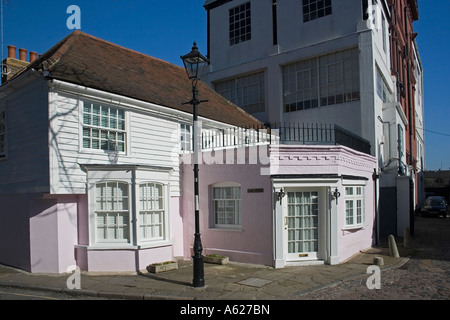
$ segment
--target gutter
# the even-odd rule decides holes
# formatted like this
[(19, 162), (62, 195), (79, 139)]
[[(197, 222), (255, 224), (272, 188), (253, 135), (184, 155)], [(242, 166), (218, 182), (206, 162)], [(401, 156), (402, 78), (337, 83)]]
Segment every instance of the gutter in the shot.
[[(133, 110), (157, 113), (154, 116), (174, 121), (180, 121), (192, 123), (193, 119), (193, 115), (192, 114), (177, 110), (171, 108), (150, 103), (103, 91), (55, 79), (49, 79), (48, 82), (49, 89), (65, 93), (71, 95), (80, 96), (87, 99), (102, 100), (107, 103)], [(202, 117), (199, 117), (199, 121), (208, 127), (217, 129), (238, 127)]]

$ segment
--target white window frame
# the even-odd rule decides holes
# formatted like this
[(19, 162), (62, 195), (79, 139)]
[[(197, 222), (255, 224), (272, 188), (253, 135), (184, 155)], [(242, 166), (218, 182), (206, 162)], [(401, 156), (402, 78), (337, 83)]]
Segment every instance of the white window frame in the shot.
[[(303, 110), (337, 105), (360, 100), (361, 89), (360, 84), (358, 52), (356, 48), (349, 49), (291, 63), (282, 67), (283, 89), (283, 104), (285, 113), (294, 112)], [(308, 81), (299, 81), (299, 75), (306, 75), (309, 73), (310, 78), (309, 80), (310, 88), (305, 87), (301, 84), (308, 84)], [(329, 72), (334, 68), (335, 72)]]
[[(130, 187), (127, 182), (119, 181), (106, 181), (102, 182), (95, 183), (95, 243), (131, 243), (131, 214), (130, 207), (131, 201)], [(98, 186), (103, 185), (107, 188), (114, 183), (118, 190), (119, 185), (125, 185), (127, 193), (125, 197), (117, 197), (117, 190), (113, 197), (103, 196), (98, 194)], [(116, 237), (111, 239), (107, 237), (103, 239), (99, 239), (99, 226), (101, 226), (107, 229), (115, 229), (115, 233), (121, 229), (126, 230), (127, 237), (121, 238)], [(115, 216), (117, 217), (124, 216), (125, 223), (121, 225), (116, 217), (116, 223), (108, 222), (110, 216)], [(102, 204), (107, 205), (110, 201), (115, 203), (111, 209), (107, 208), (98, 208), (99, 200), (100, 198), (102, 200)], [(127, 204), (126, 209), (116, 209), (121, 198), (122, 202), (126, 201)], [(105, 214), (107, 222), (103, 225), (99, 225), (99, 216)], [(109, 232), (105, 231), (107, 236)]]
[[(139, 192), (136, 198), (139, 204), (137, 208), (138, 224), (137, 222), (138, 241), (141, 243), (149, 243), (159, 241), (163, 241), (167, 239), (168, 229), (168, 216), (166, 195), (168, 191), (166, 186), (164, 184), (156, 182), (145, 182), (138, 184)], [(160, 192), (158, 195), (152, 194), (147, 194), (145, 199), (142, 198), (141, 187), (148, 186), (156, 187), (160, 187)], [(147, 232), (153, 233), (157, 227), (160, 229), (159, 236), (149, 236)], [(158, 208), (153, 207), (155, 201), (160, 202)], [(159, 221), (153, 220), (158, 213), (160, 216)], [(151, 221), (146, 220), (150, 217)], [(143, 218), (141, 221), (141, 215)], [(144, 234), (141, 232), (144, 231)]]
[(384, 103), (388, 102), (391, 93), (386, 82), (386, 80), (377, 66), (376, 71), (376, 86), (377, 95), (382, 101)]
[[(344, 213), (344, 229), (350, 229), (363, 228), (365, 225), (365, 184), (352, 183), (354, 184), (344, 184)], [(351, 222), (348, 221), (348, 210), (351, 209)], [(348, 194), (348, 190), (352, 190), (352, 194)], [(358, 217), (360, 217), (360, 221), (358, 223)]]
[[(242, 188), (240, 184), (236, 183), (228, 182), (218, 183), (211, 186), (211, 207), (212, 217), (211, 215), (212, 222), (212, 226), (214, 229), (237, 230), (242, 230)], [(217, 217), (216, 203), (220, 201), (234, 201), (234, 207), (238, 211), (230, 212), (233, 216), (234, 223), (218, 223)], [(215, 198), (215, 190), (224, 188), (239, 188), (240, 198)], [(223, 214), (227, 215), (227, 212), (223, 212)], [(223, 220), (226, 220), (226, 216), (224, 216)]]
[(193, 151), (193, 129), (192, 125), (183, 123), (181, 123), (180, 126), (180, 152), (183, 153), (189, 153)]
[[(137, 168), (134, 166), (120, 165), (115, 168), (111, 168), (111, 166), (95, 166), (85, 165), (83, 170), (87, 173), (88, 201), (89, 215), (89, 243), (86, 247), (103, 250), (149, 248), (172, 245), (173, 243), (170, 226), (170, 184), (171, 176), (174, 172), (172, 168), (154, 167)], [(128, 241), (102, 240), (99, 241), (97, 233), (97, 226), (98, 222), (97, 215), (97, 185), (103, 183), (122, 183), (127, 184), (129, 190), (128, 195), (129, 224)], [(140, 191), (139, 187), (144, 184), (156, 184), (162, 186), (162, 201), (164, 210), (163, 231), (163, 237), (153, 238), (142, 238), (140, 231), (139, 217), (140, 211)]]
[[(127, 154), (129, 132), (128, 134), (128, 116), (127, 111), (119, 107), (101, 102), (86, 100), (82, 100), (80, 103), (80, 123), (81, 127), (80, 136), (80, 150), (92, 152), (116, 152), (123, 155)], [(123, 119), (111, 116), (111, 110), (117, 111), (117, 114), (123, 113)], [(110, 120), (117, 119), (116, 128), (110, 126)], [(100, 107), (99, 114), (94, 114), (94, 105)], [(85, 105), (90, 105), (90, 113), (85, 113)], [(108, 109), (108, 114), (106, 115), (102, 114), (102, 109)], [(119, 129), (119, 121), (122, 121), (124, 129)], [(103, 125), (102, 120), (107, 118), (108, 125)], [(85, 123), (86, 115), (89, 115), (89, 123)], [(94, 124), (94, 117), (98, 117), (98, 124)], [(104, 148), (101, 144), (106, 142), (108, 147)], [(89, 140), (89, 146), (84, 146), (88, 138)], [(93, 147), (94, 141), (98, 143), (98, 147)], [(123, 144), (123, 148), (118, 148), (118, 144)], [(89, 130), (89, 135), (84, 134)], [(99, 133), (95, 136), (94, 132)], [(123, 136), (122, 140), (118, 137)]]

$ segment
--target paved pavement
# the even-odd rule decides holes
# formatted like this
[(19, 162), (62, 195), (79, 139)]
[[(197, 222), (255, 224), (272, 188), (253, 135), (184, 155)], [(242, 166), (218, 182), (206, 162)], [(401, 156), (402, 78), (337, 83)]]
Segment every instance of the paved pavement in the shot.
[(179, 261), (179, 268), (165, 273), (151, 274), (146, 272), (130, 274), (95, 274), (81, 272), (81, 290), (69, 290), (66, 285), (70, 274), (58, 275), (32, 274), (0, 265), (0, 287), (7, 287), (45, 290), (67, 294), (125, 299), (211, 300), (287, 300), (298, 299), (303, 295), (339, 282), (351, 279), (355, 277), (368, 277), (367, 268), (372, 265), (374, 257), (383, 257), (385, 264), (382, 270), (400, 267), (409, 260), (405, 257), (401, 258), (390, 257), (388, 248), (377, 248), (358, 254), (346, 263), (336, 266), (322, 265), (295, 267), (288, 267), (284, 269), (276, 269), (268, 267), (236, 263), (231, 262), (227, 265), (205, 264), (205, 288), (193, 288), (191, 284), (193, 271), (191, 262)]
[[(145, 272), (129, 274), (95, 274), (81, 272), (81, 290), (69, 290), (66, 283), (71, 274), (56, 275), (42, 274), (33, 274), (0, 265), (0, 288), (34, 289), (80, 296), (102, 297), (111, 299), (142, 300), (204, 300), (237, 300), (241, 301), (260, 300), (354, 299), (355, 295), (361, 299), (386, 299), (384, 293), (389, 286), (399, 286), (398, 278), (415, 287), (423, 284), (415, 283), (414, 268), (419, 272), (425, 267), (434, 271), (433, 278), (441, 274), (446, 282), (438, 288), (430, 288), (431, 294), (425, 299), (449, 298), (449, 270), (438, 264), (449, 262), (430, 259), (420, 259), (413, 263), (411, 258), (421, 252), (428, 253), (435, 249), (426, 246), (430, 244), (422, 241), (427, 235), (413, 236), (411, 248), (404, 248), (402, 239), (396, 237), (400, 258), (390, 257), (387, 244), (361, 252), (345, 263), (336, 266), (322, 265), (291, 267), (283, 269), (236, 263), (231, 262), (227, 265), (205, 264), (205, 288), (192, 288), (192, 263), (188, 261), (180, 261), (178, 270), (155, 274)], [(383, 290), (370, 290), (365, 283), (371, 275), (367, 273), (368, 267), (372, 265), (375, 257), (384, 258), (384, 264), (381, 268), (381, 275)], [(420, 299), (425, 297), (411, 294), (400, 298)], [(446, 249), (447, 259), (449, 251), (447, 241)], [(392, 295), (386, 298), (398, 299)], [(439, 283), (437, 277), (433, 283)], [(442, 240), (449, 241), (447, 237)]]

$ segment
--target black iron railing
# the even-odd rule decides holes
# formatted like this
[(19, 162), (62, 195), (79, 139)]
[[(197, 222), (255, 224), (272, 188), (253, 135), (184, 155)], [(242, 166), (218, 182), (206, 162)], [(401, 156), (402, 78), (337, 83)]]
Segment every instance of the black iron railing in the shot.
[(269, 124), (272, 132), (277, 131), (279, 132), (280, 143), (295, 143), (303, 145), (342, 145), (367, 154), (371, 154), (371, 147), (370, 142), (347, 130), (335, 124), (315, 124), (286, 123), (282, 124)]
[(371, 147), (370, 142), (347, 130), (337, 125), (331, 124), (322, 124), (278, 123), (271, 123), (261, 127), (240, 128), (236, 127), (223, 129), (207, 129), (202, 131), (202, 149), (211, 149), (238, 146), (245, 146), (261, 144), (288, 144), (311, 145), (342, 145), (367, 154), (371, 154)]

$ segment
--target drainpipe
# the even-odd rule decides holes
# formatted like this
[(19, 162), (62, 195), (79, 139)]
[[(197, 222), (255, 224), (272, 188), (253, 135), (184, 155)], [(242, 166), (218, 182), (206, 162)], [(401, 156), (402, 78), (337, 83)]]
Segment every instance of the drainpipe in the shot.
[(407, 87), (408, 93), (408, 100), (409, 122), (409, 134), (410, 156), (410, 163), (411, 167), (410, 174), (410, 231), (411, 235), (414, 235), (414, 214), (415, 210), (414, 205), (414, 169), (413, 165), (414, 161), (413, 148), (413, 126), (411, 98), (410, 79), (410, 63), (408, 58), (407, 65), (407, 75), (408, 89)]
[(376, 243), (374, 244), (378, 245), (379, 243), (380, 236), (379, 235), (379, 219), (378, 200), (378, 179), (381, 177), (377, 174), (377, 170), (375, 169), (372, 177), (374, 182), (374, 194), (375, 214), (376, 222), (375, 229)]

